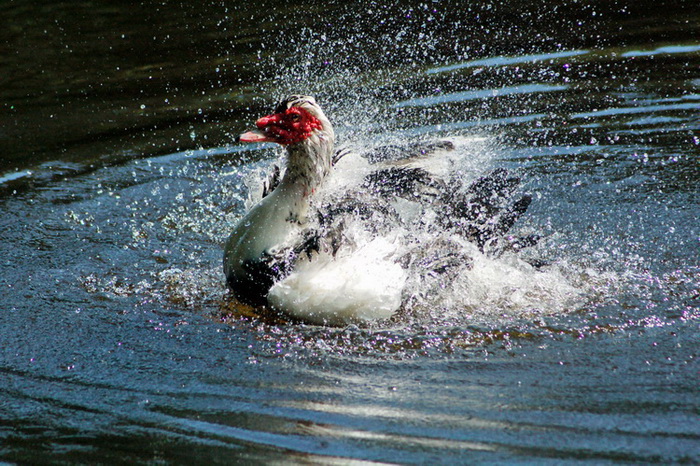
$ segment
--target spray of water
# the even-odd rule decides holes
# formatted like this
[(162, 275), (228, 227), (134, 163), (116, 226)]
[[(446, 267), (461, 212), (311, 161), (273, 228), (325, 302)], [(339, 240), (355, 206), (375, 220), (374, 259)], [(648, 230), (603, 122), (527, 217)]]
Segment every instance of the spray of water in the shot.
[[(594, 332), (607, 327), (576, 320), (565, 325), (566, 317), (577, 311), (587, 312), (606, 303), (630, 280), (619, 269), (599, 267), (594, 246), (590, 254), (573, 254), (576, 239), (569, 238), (548, 227), (546, 217), (525, 218), (515, 227), (525, 232), (546, 233), (540, 244), (528, 251), (497, 255), (481, 252), (472, 244), (448, 231), (435, 235), (435, 212), (407, 204), (395, 206), (403, 218), (380, 243), (373, 244), (360, 225), (349, 225), (358, 242), (366, 241), (364, 264), (380, 257), (421, 257), (427, 254), (423, 249), (459, 248), (470, 260), (448, 276), (425, 273), (416, 259), (399, 273), (386, 275), (387, 286), (400, 285), (401, 300), (406, 304), (399, 313), (369, 329), (313, 330), (300, 326), (288, 326), (284, 332), (275, 331), (252, 310), (232, 303), (227, 296), (217, 257), (205, 266), (183, 263), (166, 266), (153, 273), (150, 287), (130, 288), (188, 308), (204, 310), (235, 325), (264, 325), (266, 335), (272, 331), (278, 348), (311, 348), (317, 352), (329, 347), (351, 351), (401, 352), (410, 349), (448, 351), (496, 340), (505, 341), (514, 336), (528, 337), (549, 332), (575, 335), (583, 326)], [(431, 159), (431, 169), (459, 177), (466, 183), (501, 165), (503, 149), (497, 129), (480, 130), (478, 124), (463, 124), (471, 115), (456, 115), (451, 105), (400, 106), (396, 102), (425, 97), (439, 91), (436, 83), (457, 87), (460, 83), (442, 75), (439, 81), (426, 70), (443, 63), (445, 46), (431, 36), (430, 29), (409, 28), (383, 45), (375, 43), (368, 47), (361, 33), (340, 28), (335, 36), (307, 28), (288, 38), (296, 53), (285, 56), (269, 56), (256, 91), (271, 109), (280, 96), (293, 93), (314, 94), (333, 122), (341, 145), (361, 154), (381, 145), (447, 137), (456, 142), (456, 149), (442, 158)], [(196, 196), (200, 204), (166, 214), (173, 231), (189, 228), (199, 232), (215, 252), (239, 217), (261, 197), (261, 181), (273, 163), (283, 163), (276, 148), (263, 149), (262, 162), (219, 166), (202, 157), (187, 175), (206, 186), (204, 194)], [(325, 195), (330, 199), (342, 189), (358, 185), (371, 168), (357, 159), (345, 158), (328, 184)], [(342, 280), (346, 271), (327, 256), (329, 275)], [(455, 46), (449, 55), (454, 62), (467, 58), (469, 51)], [(547, 258), (545, 267), (531, 265), (541, 258)], [(378, 11), (376, 21), (388, 20), (385, 14)], [(98, 278), (90, 277), (85, 286), (92, 286)], [(98, 287), (109, 290), (109, 279)], [(410, 238), (414, 241), (393, 241), (397, 238)], [(303, 272), (291, 279), (303, 280)]]

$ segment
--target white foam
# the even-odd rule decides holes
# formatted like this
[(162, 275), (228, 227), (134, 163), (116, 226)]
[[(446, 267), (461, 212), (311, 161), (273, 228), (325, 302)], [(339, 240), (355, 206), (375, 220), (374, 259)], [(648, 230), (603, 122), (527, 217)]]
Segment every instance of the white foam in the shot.
[(515, 257), (505, 258), (492, 258), (482, 254), (474, 254), (473, 259), (473, 267), (469, 270), (465, 270), (455, 282), (450, 307), (470, 314), (472, 318), (489, 321), (498, 316), (520, 317), (535, 314), (540, 315), (558, 313), (570, 306), (581, 296), (581, 290), (571, 284), (567, 278), (555, 267), (540, 271)]
[(342, 325), (353, 323), (374, 321), (391, 317), (401, 305), (401, 297), (407, 275), (406, 271), (393, 260), (398, 246), (385, 238), (376, 238), (356, 250), (340, 253), (334, 258), (324, 253), (313, 256), (312, 260), (305, 260), (299, 263), (291, 275), (274, 285), (268, 296), (269, 302), (276, 308), (280, 309), (293, 316), (312, 323), (330, 325)]

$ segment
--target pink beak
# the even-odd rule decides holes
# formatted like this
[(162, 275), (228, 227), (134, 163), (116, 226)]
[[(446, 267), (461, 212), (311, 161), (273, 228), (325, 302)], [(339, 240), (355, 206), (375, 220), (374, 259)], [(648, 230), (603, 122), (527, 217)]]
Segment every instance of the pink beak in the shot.
[(247, 143), (274, 142), (278, 142), (278, 138), (265, 132), (265, 128), (281, 120), (281, 116), (277, 114), (272, 115), (266, 116), (259, 118), (256, 122), (257, 130), (253, 130), (245, 133), (239, 136), (239, 141)]
[(270, 136), (259, 130), (252, 130), (254, 131), (249, 131), (240, 135), (238, 139), (240, 142), (249, 143), (274, 142), (276, 142), (275, 138)]

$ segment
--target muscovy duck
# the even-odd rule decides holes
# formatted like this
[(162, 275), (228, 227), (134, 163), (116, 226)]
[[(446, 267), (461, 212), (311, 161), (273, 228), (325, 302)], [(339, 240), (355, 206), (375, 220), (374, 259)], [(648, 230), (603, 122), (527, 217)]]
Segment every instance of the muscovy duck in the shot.
[[(335, 325), (369, 322), (390, 317), (401, 307), (409, 293), (405, 290), (410, 271), (427, 274), (441, 274), (452, 268), (469, 266), (469, 257), (459, 243), (442, 233), (450, 231), (482, 250), (517, 249), (535, 244), (536, 236), (516, 237), (505, 235), (528, 207), (531, 196), (514, 196), (520, 180), (500, 168), (466, 186), (460, 179), (440, 179), (411, 161), (428, 159), (429, 155), (454, 148), (451, 141), (434, 141), (406, 147), (401, 145), (385, 146), (363, 155), (361, 164), (372, 167), (353, 183), (333, 182), (334, 178), (343, 178), (333, 167), (347, 157), (348, 151), (335, 152), (335, 135), (332, 125), (313, 97), (294, 95), (282, 100), (271, 115), (260, 118), (256, 123), (257, 129), (240, 135), (238, 141), (246, 143), (273, 142), (287, 147), (286, 168), (283, 172), (276, 167), (264, 188), (262, 199), (248, 211), (234, 228), (225, 246), (224, 271), (228, 285), (238, 300), (251, 306), (271, 308), (293, 318), (316, 324)], [(432, 222), (409, 222), (396, 206), (402, 202), (430, 207)], [(413, 234), (416, 228), (434, 236), (426, 243), (426, 235)]]

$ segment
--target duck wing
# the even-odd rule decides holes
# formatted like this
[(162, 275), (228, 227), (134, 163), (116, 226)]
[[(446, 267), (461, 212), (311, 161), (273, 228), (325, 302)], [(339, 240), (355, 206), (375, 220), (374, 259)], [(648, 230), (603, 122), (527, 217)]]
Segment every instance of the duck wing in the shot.
[(379, 198), (397, 197), (430, 205), (438, 215), (438, 221), (444, 228), (453, 229), (466, 239), (476, 244), (482, 252), (488, 247), (490, 251), (499, 254), (509, 249), (518, 250), (536, 244), (539, 238), (535, 235), (518, 237), (508, 235), (517, 221), (527, 210), (532, 201), (532, 195), (517, 192), (521, 184), (520, 178), (512, 175), (505, 169), (499, 168), (475, 180), (465, 188), (461, 180), (457, 179), (446, 181), (436, 177), (423, 168), (393, 166), (375, 171), (366, 176), (363, 187)]
[[(455, 228), (467, 239), (477, 244), (482, 251), (487, 246), (493, 246), (492, 250), (500, 253), (509, 248), (520, 249), (536, 244), (539, 238), (534, 235), (523, 237), (506, 237), (516, 222), (527, 210), (532, 201), (532, 195), (517, 193), (521, 183), (520, 177), (513, 176), (505, 169), (499, 168), (471, 183), (466, 190), (453, 189), (446, 191), (442, 201), (447, 208), (441, 220), (445, 226)], [(501, 243), (497, 248), (495, 243)]]
[[(392, 164), (404, 162), (428, 156), (440, 150), (454, 150), (455, 145), (452, 141), (446, 140), (441, 140), (437, 141), (412, 141), (400, 144), (391, 144), (374, 147), (367, 151), (360, 154), (371, 164)], [(353, 152), (350, 148), (340, 148), (334, 155), (332, 159), (332, 164), (334, 165), (345, 156)]]

